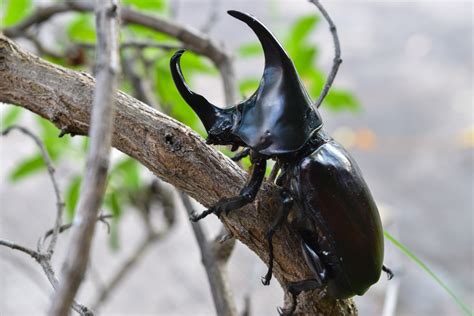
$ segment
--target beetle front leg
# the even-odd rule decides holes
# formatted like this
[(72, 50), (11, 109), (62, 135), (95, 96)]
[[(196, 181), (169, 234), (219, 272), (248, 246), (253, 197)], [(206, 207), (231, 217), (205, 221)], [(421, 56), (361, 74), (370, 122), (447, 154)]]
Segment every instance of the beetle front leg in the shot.
[(237, 162), (246, 157), (250, 154), (250, 148), (246, 148), (241, 151), (233, 156), (234, 157), (231, 157), (232, 160)]
[(293, 204), (293, 199), (290, 194), (287, 190), (282, 190), (280, 196), (282, 201), (282, 205), (279, 210), (277, 216), (271, 226), (266, 233), (266, 239), (268, 244), (269, 250), (268, 271), (264, 278), (262, 278), (262, 283), (265, 285), (269, 285), (272, 277), (273, 263), (273, 246), (272, 239), (275, 232), (281, 225), (286, 218), (287, 218)]
[(252, 202), (255, 198), (262, 183), (265, 174), (266, 168), (266, 159), (260, 159), (254, 162), (252, 167), (253, 169), (251, 175), (250, 180), (246, 186), (241, 190), (239, 195), (234, 197), (221, 199), (213, 206), (207, 210), (198, 215), (196, 214), (191, 214), (190, 219), (195, 222), (203, 218), (212, 213), (216, 214), (218, 217), (223, 211), (227, 213), (226, 214), (230, 211), (240, 208)]

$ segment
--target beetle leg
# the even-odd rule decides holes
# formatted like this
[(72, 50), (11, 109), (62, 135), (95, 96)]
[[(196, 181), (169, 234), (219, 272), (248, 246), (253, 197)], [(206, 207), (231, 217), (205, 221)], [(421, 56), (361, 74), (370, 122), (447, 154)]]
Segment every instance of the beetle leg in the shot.
[(388, 280), (391, 280), (393, 278), (394, 274), (391, 269), (387, 268), (384, 264), (382, 267), (382, 271), (386, 273), (387, 275)]
[(203, 218), (212, 213), (216, 214), (218, 217), (223, 211), (227, 213), (226, 214), (230, 211), (240, 208), (250, 203), (254, 200), (261, 185), (265, 174), (266, 168), (266, 159), (260, 159), (254, 162), (252, 173), (250, 180), (246, 186), (241, 190), (239, 195), (234, 197), (221, 199), (213, 206), (200, 214), (191, 214), (190, 219), (195, 222)]
[(237, 162), (246, 157), (250, 154), (250, 148), (245, 148), (247, 149), (244, 149), (238, 153), (236, 154), (231, 158), (232, 160)]
[(279, 311), (281, 315), (288, 316), (293, 314), (296, 309), (297, 303), (297, 298), (300, 293), (304, 291), (308, 291), (321, 288), (326, 284), (327, 278), (326, 270), (320, 258), (314, 250), (308, 245), (303, 241), (302, 243), (303, 252), (305, 259), (316, 278), (293, 282), (289, 283), (287, 287), (287, 291), (291, 294), (292, 302), (290, 308), (286, 309), (280, 309)]
[(274, 221), (266, 233), (266, 239), (268, 244), (269, 250), (269, 254), (268, 269), (267, 273), (263, 279), (262, 277), (262, 283), (265, 285), (269, 285), (272, 277), (273, 263), (273, 246), (272, 239), (275, 232), (281, 225), (286, 218), (287, 218), (293, 204), (293, 199), (287, 190), (281, 190), (280, 196), (282, 200), (282, 204)]

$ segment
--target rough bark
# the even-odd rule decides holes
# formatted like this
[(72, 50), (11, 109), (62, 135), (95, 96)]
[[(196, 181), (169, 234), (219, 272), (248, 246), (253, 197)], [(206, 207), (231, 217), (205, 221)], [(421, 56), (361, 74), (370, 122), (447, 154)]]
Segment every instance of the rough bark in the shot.
[(88, 265), (97, 216), (101, 207), (107, 184), (107, 177), (110, 161), (111, 142), (115, 111), (114, 106), (114, 101), (117, 88), (117, 78), (120, 72), (119, 61), (119, 9), (117, 0), (98, 0), (95, 5), (97, 42), (96, 55), (96, 78), (90, 125), (90, 142), (80, 196), (72, 230), (67, 254), (63, 264), (62, 275), (57, 290), (53, 295), (48, 315), (55, 316), (67, 315), (71, 304), (81, 284)]
[[(137, 160), (163, 180), (172, 184), (192, 197), (208, 208), (221, 198), (236, 195), (245, 183), (246, 173), (228, 158), (204, 143), (203, 139), (187, 127), (120, 91), (115, 100), (116, 113), (112, 143), (114, 147)], [(23, 107), (47, 119), (65, 132), (82, 135), (88, 135), (91, 107), (95, 82), (91, 76), (85, 73), (69, 70), (46, 62), (26, 52), (4, 36), (0, 35), (0, 102), (15, 104)], [(264, 183), (258, 195), (255, 203), (220, 218), (231, 233), (254, 252), (266, 263), (268, 256), (268, 249), (264, 236), (266, 229), (270, 226), (279, 202), (274, 185)], [(283, 287), (289, 282), (309, 278), (311, 273), (304, 261), (297, 238), (285, 224), (274, 236), (274, 246), (275, 258), (274, 275)], [(358, 312), (352, 300), (332, 300), (324, 296), (320, 298), (316, 290), (299, 296), (298, 312), (301, 315), (354, 315)]]

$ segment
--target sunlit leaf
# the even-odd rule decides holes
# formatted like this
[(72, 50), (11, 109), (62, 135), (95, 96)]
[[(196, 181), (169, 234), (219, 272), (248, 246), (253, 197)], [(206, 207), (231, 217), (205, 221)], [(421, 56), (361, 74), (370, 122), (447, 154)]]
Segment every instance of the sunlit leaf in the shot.
[(332, 88), (329, 93), (326, 97), (323, 103), (323, 106), (327, 106), (327, 108), (331, 110), (336, 111), (348, 110), (353, 112), (357, 112), (361, 110), (361, 107), (358, 101), (353, 94), (349, 93), (349, 92), (333, 88)]
[(3, 129), (7, 128), (12, 125), (16, 123), (20, 118), (21, 114), (25, 112), (24, 111), (23, 109), (17, 106), (11, 106), (2, 116), (2, 120), (0, 124), (0, 128)]
[(6, 0), (6, 3), (0, 4), (0, 8), (3, 7), (5, 13), (0, 15), (0, 27), (6, 27), (18, 23), (22, 19), (29, 13), (31, 12), (32, 6), (32, 0)]
[(166, 2), (163, 0), (123, 0), (122, 3), (124, 5), (129, 5), (138, 9), (142, 9), (143, 10), (159, 12), (163, 11), (166, 7)]
[(120, 175), (124, 185), (132, 190), (136, 190), (140, 188), (141, 182), (138, 163), (133, 159), (127, 157), (119, 162), (113, 167), (111, 171), (111, 175), (115, 176), (116, 174)]
[(255, 92), (258, 87), (260, 82), (258, 79), (252, 78), (248, 78), (239, 82), (239, 90), (242, 96), (244, 97), (248, 97)]
[(94, 43), (96, 41), (96, 37), (95, 24), (93, 19), (91, 15), (85, 14), (78, 14), (78, 16), (71, 21), (68, 26), (67, 31), (69, 37), (72, 41), (85, 42), (90, 42)]
[(68, 219), (71, 220), (73, 219), (75, 212), (75, 211), (79, 197), (80, 191), (80, 186), (82, 181), (82, 177), (80, 176), (75, 176), (70, 182), (67, 188), (65, 193), (66, 213)]
[(256, 42), (252, 42), (252, 43), (245, 44), (238, 48), (238, 54), (243, 57), (252, 57), (256, 56), (263, 55), (263, 51), (260, 43)]
[(40, 153), (32, 157), (28, 158), (17, 164), (17, 166), (10, 172), (9, 179), (12, 181), (17, 181), (23, 179), (28, 176), (38, 171), (42, 170), (46, 168), (46, 166), (42, 157)]
[(40, 135), (43, 142), (50, 156), (53, 161), (57, 160), (61, 155), (67, 151), (70, 138), (69, 134), (61, 138), (57, 137), (60, 133), (60, 130), (53, 124), (47, 120), (40, 117), (36, 117), (36, 120), (40, 127), (41, 131)]
[(320, 20), (316, 15), (311, 15), (309, 16), (301, 17), (294, 23), (287, 37), (285, 42), (286, 46), (285, 47), (289, 50), (302, 45), (300, 44), (305, 41), (310, 33), (313, 31)]

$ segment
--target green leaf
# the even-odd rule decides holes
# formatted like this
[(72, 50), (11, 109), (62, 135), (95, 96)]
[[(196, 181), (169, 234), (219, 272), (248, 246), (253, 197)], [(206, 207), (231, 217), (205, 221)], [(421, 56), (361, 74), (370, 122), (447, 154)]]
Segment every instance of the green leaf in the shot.
[(166, 7), (166, 2), (163, 0), (123, 0), (122, 3), (124, 5), (129, 5), (138, 9), (150, 11), (162, 12)]
[(432, 270), (420, 259), (404, 245), (390, 234), (386, 231), (384, 231), (385, 237), (389, 240), (401, 251), (409, 258), (413, 261), (433, 279), (439, 285), (443, 288), (467, 315), (473, 315), (472, 309), (461, 300)]
[(126, 25), (125, 27), (131, 34), (135, 39), (152, 39), (158, 42), (174, 43), (178, 43), (179, 42), (175, 38), (165, 34), (157, 32), (146, 27), (141, 25), (131, 24), (130, 25)]
[(9, 176), (9, 179), (14, 182), (23, 179), (28, 176), (36, 172), (46, 168), (43, 158), (40, 153), (36, 155), (26, 159), (19, 163), (11, 172)]
[(113, 218), (111, 221), (110, 226), (110, 235), (109, 242), (110, 248), (114, 251), (116, 251), (120, 249), (119, 235), (119, 222), (117, 219)]
[(41, 138), (52, 160), (55, 161), (63, 154), (68, 150), (68, 145), (71, 138), (67, 135), (61, 138), (58, 137), (60, 130), (53, 124), (47, 120), (40, 117), (36, 117), (36, 121), (40, 127), (41, 133)]
[(318, 16), (312, 15), (299, 18), (293, 25), (285, 43), (288, 49), (299, 46), (306, 40), (309, 34), (313, 31), (320, 20)]
[(24, 113), (23, 109), (17, 106), (11, 106), (11, 108), (7, 110), (5, 114), (3, 116), (2, 120), (0, 124), (2, 130), (14, 124), (19, 121), (20, 116)]
[(81, 182), (82, 182), (82, 176), (75, 176), (70, 182), (66, 190), (65, 198), (66, 208), (66, 213), (68, 220), (72, 220), (74, 216), (77, 203), (79, 198)]
[(31, 12), (32, 6), (32, 0), (7, 0), (5, 4), (0, 5), (0, 7), (4, 5), (4, 13), (0, 17), (0, 21), (4, 21), (0, 26), (1, 28), (6, 27), (15, 24), (24, 18), (27, 14)]
[(252, 43), (245, 44), (241, 46), (238, 50), (238, 54), (242, 57), (253, 57), (263, 55), (263, 51), (260, 43), (256, 42), (252, 42)]
[(122, 212), (122, 205), (120, 197), (117, 191), (112, 191), (107, 194), (105, 201), (113, 216), (113, 217), (118, 219), (121, 216)]
[(78, 16), (71, 21), (68, 26), (67, 31), (69, 37), (72, 41), (83, 42), (88, 42), (95, 43), (96, 37), (95, 24), (91, 15), (87, 14), (78, 14)]
[(248, 79), (241, 80), (239, 83), (239, 90), (242, 96), (247, 97), (254, 93), (258, 87), (260, 82), (258, 79), (252, 78), (246, 78)]
[(332, 88), (326, 97), (323, 103), (331, 110), (335, 111), (339, 111), (348, 110), (352, 112), (358, 112), (362, 109), (358, 101), (354, 95), (346, 91), (336, 89)]
[(116, 174), (120, 175), (123, 185), (128, 188), (133, 190), (137, 190), (141, 187), (141, 182), (139, 170), (139, 165), (134, 159), (127, 157), (119, 162), (112, 168), (111, 173), (111, 177), (115, 177)]

